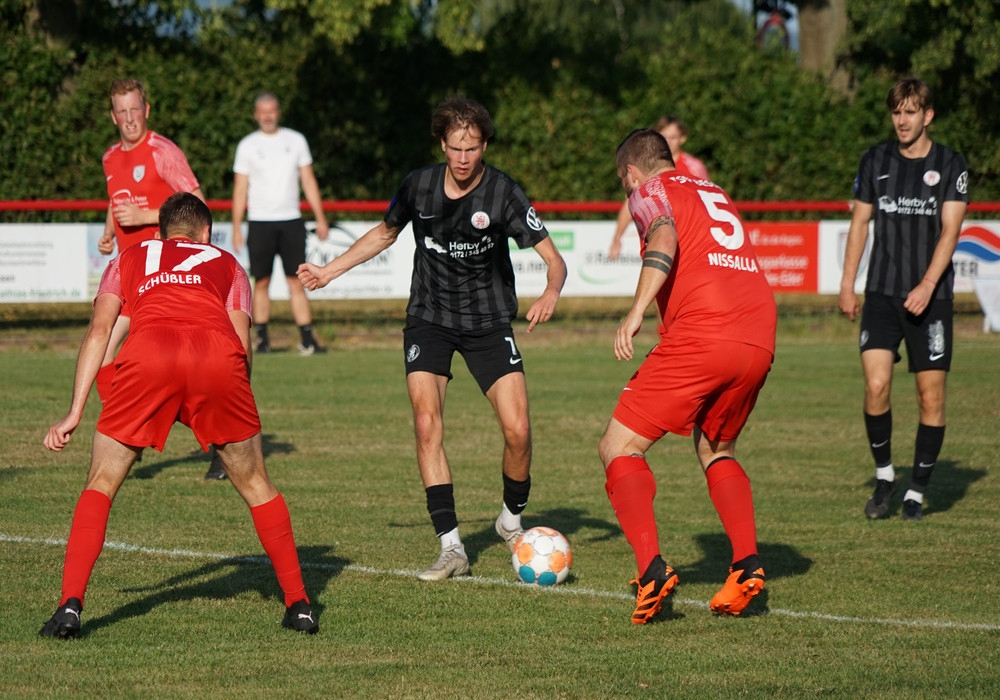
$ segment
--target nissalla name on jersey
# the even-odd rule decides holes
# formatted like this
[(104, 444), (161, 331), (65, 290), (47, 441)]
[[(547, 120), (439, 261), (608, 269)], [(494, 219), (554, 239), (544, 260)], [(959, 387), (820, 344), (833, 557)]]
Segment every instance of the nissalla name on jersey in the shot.
[(700, 187), (710, 187), (714, 189), (719, 189), (718, 185), (709, 180), (690, 177), (691, 176), (680, 174), (676, 174), (669, 177), (670, 180), (681, 183), (694, 183)]
[(759, 270), (755, 259), (726, 253), (708, 253), (708, 259), (709, 265), (756, 273), (760, 271)]
[(180, 274), (168, 272), (162, 272), (151, 277), (138, 287), (137, 294), (140, 295), (161, 284), (199, 285), (203, 282), (201, 276), (197, 274)]
[(932, 197), (926, 200), (918, 197), (906, 197), (902, 196), (898, 197), (894, 200), (886, 196), (880, 196), (878, 202), (879, 210), (891, 214), (936, 216), (938, 211), (938, 203), (936, 198)]

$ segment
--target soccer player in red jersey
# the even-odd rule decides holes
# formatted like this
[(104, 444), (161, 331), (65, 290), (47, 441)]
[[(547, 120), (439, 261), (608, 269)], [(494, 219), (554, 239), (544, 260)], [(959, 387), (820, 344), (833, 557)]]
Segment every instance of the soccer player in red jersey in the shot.
[[(695, 179), (709, 180), (707, 169), (702, 161), (683, 150), (683, 145), (687, 142), (688, 128), (680, 118), (671, 114), (665, 114), (658, 119), (653, 127), (657, 131), (666, 139), (670, 148), (676, 171), (681, 174), (688, 175)], [(626, 201), (619, 211), (616, 222), (616, 229), (609, 250), (609, 258), (614, 261), (619, 257), (621, 249), (621, 240), (628, 226), (633, 221)]]
[[(147, 121), (150, 110), (143, 84), (134, 78), (113, 81), (109, 91), (111, 119), (119, 131), (120, 141), (107, 149), (102, 158), (109, 199), (109, 204), (104, 233), (98, 244), (99, 251), (107, 256), (113, 253), (117, 244), (119, 252), (130, 246), (156, 237), (158, 229), (158, 208), (173, 192), (184, 191), (191, 192), (204, 200), (198, 181), (194, 175), (183, 152), (171, 141), (148, 129)], [(112, 358), (128, 331), (128, 313), (122, 315), (102, 364), (105, 371), (98, 376), (99, 394), (105, 396), (113, 375)]]
[(97, 423), (90, 469), (74, 514), (66, 550), (60, 606), (39, 633), (43, 636), (65, 638), (78, 636), (86, 588), (103, 545), (112, 501), (144, 446), (162, 450), (175, 419), (190, 427), (204, 450), (214, 444), (231, 481), (249, 507), (258, 536), (275, 569), (286, 607), (283, 627), (314, 634), (319, 626), (305, 591), (287, 505), (269, 479), (263, 459), (260, 421), (250, 384), (250, 282), (240, 263), (229, 253), (209, 244), (212, 215), (203, 201), (188, 192), (172, 195), (160, 208), (160, 238), (129, 247), (108, 264), (95, 300), (93, 315), (78, 357), (70, 411), (50, 428), (43, 442), (49, 450), (62, 451), (79, 425), (93, 381), (122, 308), (127, 304), (132, 310), (132, 329), (117, 360), (118, 374)]
[(753, 503), (749, 479), (735, 456), (735, 445), (772, 365), (775, 343), (776, 309), (772, 293), (731, 199), (716, 184), (677, 172), (666, 140), (656, 130), (644, 129), (631, 133), (617, 149), (617, 167), (640, 238), (643, 262), (632, 306), (615, 333), (614, 350), (619, 361), (633, 359), (633, 338), (640, 329), (645, 311), (655, 299), (659, 313), (661, 338), (622, 392), (598, 450), (606, 472), (606, 491), (637, 561), (637, 603), (631, 622), (642, 625), (655, 616), (678, 582), (678, 574), (662, 560), (653, 508), (656, 483), (645, 454), (667, 432), (693, 437), (695, 451), (707, 478), (709, 495), (732, 545), (732, 563), (727, 581), (709, 604), (719, 614), (739, 614), (764, 587), (764, 570), (758, 556)]
[(114, 80), (110, 88), (111, 118), (120, 133), (120, 142), (113, 145), (103, 154), (102, 161), (110, 201), (104, 235), (99, 244), (101, 253), (110, 254), (117, 243), (119, 252), (130, 246), (156, 237), (158, 229), (158, 208), (172, 193), (183, 191), (190, 192), (204, 200), (199, 183), (192, 171), (182, 150), (170, 140), (148, 129), (147, 121), (150, 111), (143, 84), (137, 79)]
[[(112, 81), (109, 93), (112, 121), (118, 129), (121, 140), (106, 151), (102, 160), (109, 198), (109, 205), (104, 234), (97, 244), (101, 254), (110, 255), (117, 248), (119, 253), (130, 246), (156, 238), (158, 231), (158, 208), (172, 193), (183, 191), (192, 193), (204, 201), (204, 196), (182, 150), (173, 142), (148, 128), (147, 122), (150, 110), (143, 84), (134, 78)], [(117, 322), (96, 380), (99, 395), (104, 399), (109, 392), (114, 376), (114, 356), (128, 332), (130, 314), (126, 308)], [(206, 478), (217, 479), (225, 478), (225, 472), (218, 458), (214, 456)]]

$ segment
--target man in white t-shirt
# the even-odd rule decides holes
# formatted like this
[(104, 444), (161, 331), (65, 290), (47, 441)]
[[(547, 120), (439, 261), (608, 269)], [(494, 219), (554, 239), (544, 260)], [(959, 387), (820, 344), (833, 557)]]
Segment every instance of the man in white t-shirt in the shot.
[(263, 91), (255, 99), (254, 118), (260, 128), (240, 141), (236, 151), (234, 166), (234, 187), (232, 201), (233, 247), (238, 252), (243, 244), (242, 223), (244, 212), (248, 213), (248, 250), (251, 275), (254, 279), (253, 300), (253, 318), (257, 333), (256, 353), (267, 353), (271, 350), (267, 327), (270, 316), (269, 285), (276, 255), (280, 255), (289, 290), (291, 312), (300, 332), (299, 354), (305, 356), (326, 351), (316, 343), (311, 327), (311, 310), (303, 287), (296, 274), (299, 265), (305, 262), (306, 229), (301, 214), (299, 194), (301, 189), (316, 219), (316, 233), (321, 241), (328, 237), (328, 227), (317, 182), (313, 170), (311, 153), (305, 137), (296, 131), (278, 125), (281, 114), (278, 98), (272, 93)]

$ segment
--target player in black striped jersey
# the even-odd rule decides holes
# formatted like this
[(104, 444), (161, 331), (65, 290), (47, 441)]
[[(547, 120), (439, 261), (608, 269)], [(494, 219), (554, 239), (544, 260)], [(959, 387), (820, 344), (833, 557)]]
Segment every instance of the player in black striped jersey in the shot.
[(533, 247), (547, 266), (547, 287), (526, 313), (527, 332), (551, 318), (566, 278), (566, 265), (524, 192), (510, 177), (483, 162), (483, 156), (494, 130), (488, 110), (474, 101), (456, 96), (440, 104), (432, 117), (431, 133), (440, 142), (446, 162), (408, 173), (379, 224), (323, 268), (306, 262), (298, 270), (299, 279), (310, 290), (323, 286), (391, 246), (409, 222), (416, 241), (404, 339), (407, 385), (414, 416), (418, 464), (424, 486), (428, 511), (441, 544), (441, 554), (431, 568), (417, 575), (424, 580), (439, 580), (468, 573), (469, 561), (459, 536), (451, 472), (443, 445), (443, 409), (453, 353), (460, 353), (496, 413), (505, 441), (502, 460), (503, 504), (494, 529), (511, 549), (522, 531), (520, 518), (530, 491), (531, 435), (523, 363), (510, 326), (518, 310), (508, 238), (522, 248)]
[[(841, 311), (852, 321), (861, 313), (860, 347), (865, 386), (864, 414), (867, 436), (876, 467), (876, 487), (864, 510), (871, 519), (888, 517), (895, 485), (895, 473), (891, 457), (892, 419), (890, 397), (894, 363), (899, 361), (898, 347), (905, 341), (909, 371), (916, 376), (919, 416), (911, 481), (903, 497), (902, 518), (922, 520), (924, 494), (944, 440), (946, 377), (952, 359), (953, 275), (952, 259), (968, 202), (968, 174), (964, 158), (953, 150), (932, 141), (927, 130), (934, 116), (932, 94), (926, 83), (912, 77), (895, 83), (886, 98), (898, 140), (870, 148), (860, 160), (838, 304)], [(874, 235), (862, 310), (854, 287), (873, 216)]]

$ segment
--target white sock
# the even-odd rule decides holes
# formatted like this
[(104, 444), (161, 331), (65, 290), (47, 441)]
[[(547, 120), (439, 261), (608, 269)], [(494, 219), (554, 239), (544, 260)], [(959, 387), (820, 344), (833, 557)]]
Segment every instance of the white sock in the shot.
[(923, 500), (923, 493), (918, 492), (912, 489), (908, 489), (904, 496), (904, 501), (909, 500), (915, 501), (922, 504)]
[(512, 514), (504, 502), (500, 515), (502, 527), (508, 531), (521, 529), (521, 514)]
[(442, 550), (448, 549), (454, 547), (462, 548), (462, 543), (460, 539), (458, 527), (440, 536), (440, 541)]
[(895, 477), (894, 468), (891, 463), (885, 466), (876, 468), (876, 478), (880, 480), (889, 481), (894, 481)]

